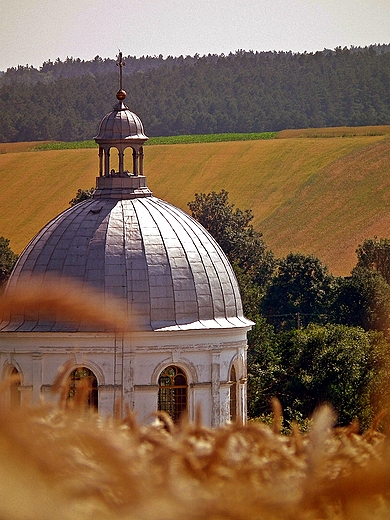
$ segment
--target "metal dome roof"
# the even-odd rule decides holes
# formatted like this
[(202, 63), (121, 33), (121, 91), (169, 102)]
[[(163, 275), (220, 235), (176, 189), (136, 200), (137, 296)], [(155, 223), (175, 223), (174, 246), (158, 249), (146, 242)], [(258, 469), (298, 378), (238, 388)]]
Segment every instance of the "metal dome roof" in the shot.
[[(9, 280), (8, 289), (19, 288), (29, 276), (44, 278), (46, 273), (63, 277), (71, 277), (82, 283), (80, 287), (91, 285), (103, 293), (116, 296), (127, 305), (128, 313), (135, 320), (137, 330), (169, 330), (240, 327), (246, 326), (251, 323), (243, 317), (241, 300), (238, 285), (232, 268), (220, 247), (206, 230), (196, 221), (181, 210), (157, 198), (151, 196), (126, 200), (108, 199), (89, 199), (65, 211), (45, 226), (26, 248), (20, 257)], [(56, 320), (44, 321), (38, 317), (32, 319), (27, 316), (12, 316), (0, 325), (1, 331), (70, 331), (85, 330), (82, 324), (65, 324)]]
[(136, 114), (130, 111), (126, 104), (120, 101), (114, 106), (113, 110), (104, 116), (100, 123), (97, 136), (94, 138), (98, 142), (108, 140), (140, 140), (145, 141), (149, 138), (144, 134), (144, 130), (142, 122)]

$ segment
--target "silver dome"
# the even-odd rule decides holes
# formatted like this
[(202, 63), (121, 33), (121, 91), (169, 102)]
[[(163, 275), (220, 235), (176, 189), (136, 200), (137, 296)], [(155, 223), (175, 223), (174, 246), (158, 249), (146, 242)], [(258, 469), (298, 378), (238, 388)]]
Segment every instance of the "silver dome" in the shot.
[[(9, 280), (8, 289), (20, 288), (27, 278), (31, 276), (44, 278), (47, 274), (76, 279), (80, 283), (80, 290), (85, 286), (91, 285), (102, 293), (117, 296), (127, 305), (128, 313), (134, 320), (138, 330), (168, 330), (243, 327), (250, 323), (243, 315), (238, 285), (232, 268), (220, 247), (202, 226), (183, 211), (157, 198), (151, 196), (127, 200), (107, 199), (89, 199), (65, 211), (45, 226), (30, 243), (21, 255)], [(10, 317), (0, 325), (1, 331), (78, 331), (86, 330), (82, 324), (62, 323), (55, 318), (50, 321), (18, 315)]]
[(121, 101), (115, 105), (114, 110), (104, 116), (100, 123), (97, 136), (94, 138), (98, 142), (108, 140), (140, 140), (144, 141), (148, 139), (144, 132), (142, 121), (135, 113), (131, 112), (127, 106)]

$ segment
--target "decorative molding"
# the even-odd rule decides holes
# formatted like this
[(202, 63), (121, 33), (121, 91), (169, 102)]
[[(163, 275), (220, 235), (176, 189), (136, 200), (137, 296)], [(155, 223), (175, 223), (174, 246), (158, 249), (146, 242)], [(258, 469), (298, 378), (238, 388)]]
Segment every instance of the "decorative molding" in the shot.
[(174, 364), (184, 370), (187, 376), (187, 380), (189, 385), (198, 382), (198, 376), (197, 371), (195, 366), (192, 362), (187, 359), (183, 357), (179, 357), (178, 361), (172, 362), (173, 355), (170, 357), (165, 359), (156, 366), (153, 372), (151, 379), (151, 385), (158, 385), (158, 380), (161, 373), (165, 368), (171, 364)]
[(159, 386), (157, 385), (134, 385), (134, 389), (135, 391), (146, 392), (151, 392), (149, 391), (157, 392), (159, 388)]
[(230, 388), (232, 386), (232, 382), (229, 381), (223, 382), (221, 380), (220, 384), (220, 388)]
[[(89, 359), (83, 353), (83, 358), (81, 362), (77, 364), (76, 359), (71, 368), (67, 370), (68, 377), (76, 368), (83, 366), (87, 368), (93, 372), (97, 380), (98, 387), (105, 386), (105, 380), (103, 371), (99, 365), (93, 361)], [(57, 374), (64, 370), (64, 368), (69, 360), (68, 360), (59, 367)]]
[(181, 353), (180, 350), (174, 350), (176, 351), (172, 351), (172, 361), (173, 363), (177, 363), (179, 362)]
[(198, 389), (205, 389), (203, 388), (211, 389), (212, 383), (210, 382), (196, 382), (198, 383), (193, 383), (189, 384), (189, 386), (190, 388), (195, 390)]

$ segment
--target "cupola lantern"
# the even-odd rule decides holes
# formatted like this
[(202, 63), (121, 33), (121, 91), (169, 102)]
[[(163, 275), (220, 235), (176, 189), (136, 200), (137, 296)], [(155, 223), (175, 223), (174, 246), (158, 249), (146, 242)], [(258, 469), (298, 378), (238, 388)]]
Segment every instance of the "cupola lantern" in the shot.
[[(150, 196), (151, 192), (146, 186), (146, 180), (144, 176), (144, 166), (143, 161), (144, 157), (143, 146), (148, 138), (145, 134), (142, 122), (136, 114), (130, 111), (129, 107), (124, 102), (127, 94), (122, 85), (122, 69), (125, 64), (121, 52), (119, 52), (117, 64), (120, 71), (120, 78), (119, 89), (116, 94), (118, 102), (109, 113), (104, 116), (100, 123), (98, 133), (94, 139), (99, 144), (99, 176), (97, 180), (97, 188), (94, 194), (94, 198), (117, 198), (119, 189), (123, 198), (131, 198), (135, 196)], [(125, 168), (125, 150), (132, 147), (132, 172)], [(111, 148), (118, 150), (118, 171), (111, 167)]]

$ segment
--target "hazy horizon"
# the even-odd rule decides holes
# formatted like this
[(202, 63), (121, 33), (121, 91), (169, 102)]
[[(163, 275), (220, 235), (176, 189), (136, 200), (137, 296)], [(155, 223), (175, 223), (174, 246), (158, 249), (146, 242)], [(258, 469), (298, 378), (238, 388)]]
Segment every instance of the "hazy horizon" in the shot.
[(97, 54), (103, 58), (115, 58), (119, 47), (125, 55), (139, 56), (146, 55), (163, 55), (228, 54), (237, 50), (311, 52), (344, 47), (390, 43), (390, 0), (300, 0), (220, 0), (218, 6), (210, 0), (200, 0), (193, 2), (186, 0), (112, 0), (111, 4), (104, 0), (15, 0), (10, 5), (9, 0), (0, 0), (0, 33), (1, 37), (0, 70), (27, 64), (39, 68), (44, 61), (60, 59), (64, 60), (67, 56), (87, 60), (93, 59)]

